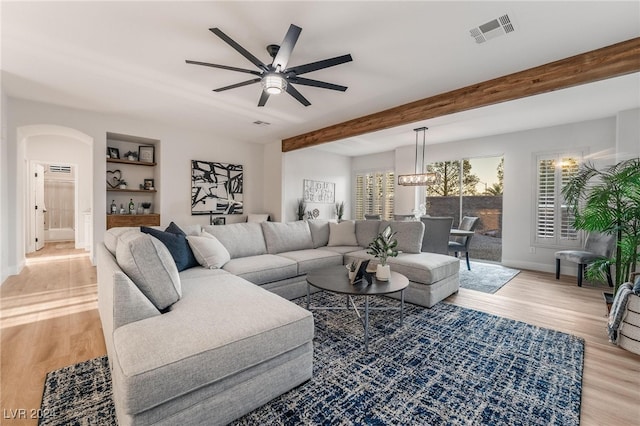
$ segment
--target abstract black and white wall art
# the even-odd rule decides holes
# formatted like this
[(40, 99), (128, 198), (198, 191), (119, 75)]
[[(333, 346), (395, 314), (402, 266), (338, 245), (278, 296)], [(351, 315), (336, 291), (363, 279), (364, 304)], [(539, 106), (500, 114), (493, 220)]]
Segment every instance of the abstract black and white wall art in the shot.
[(215, 214), (243, 214), (243, 166), (224, 163), (192, 160), (192, 167), (191, 180), (192, 184), (191, 205), (191, 215)]
[(335, 183), (318, 181), (303, 179), (303, 197), (305, 202), (316, 203), (335, 203)]

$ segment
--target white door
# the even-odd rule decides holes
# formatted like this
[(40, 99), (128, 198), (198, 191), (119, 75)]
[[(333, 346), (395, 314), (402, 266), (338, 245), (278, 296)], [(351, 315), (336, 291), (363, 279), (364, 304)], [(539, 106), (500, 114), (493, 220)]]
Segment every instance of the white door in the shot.
[(44, 195), (44, 167), (40, 164), (32, 164), (31, 173), (31, 180), (32, 184), (31, 188), (32, 210), (32, 230), (31, 234), (34, 239), (29, 246), (35, 243), (35, 250), (39, 250), (44, 247), (45, 237), (45, 222), (44, 214), (45, 210)]

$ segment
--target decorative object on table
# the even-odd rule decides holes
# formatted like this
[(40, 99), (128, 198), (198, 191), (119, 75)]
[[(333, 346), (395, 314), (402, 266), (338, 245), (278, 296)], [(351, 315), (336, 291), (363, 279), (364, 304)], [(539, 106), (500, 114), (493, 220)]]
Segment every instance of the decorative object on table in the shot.
[(127, 188), (127, 184), (126, 180), (122, 179), (118, 181), (118, 185), (119, 189), (125, 189)]
[(316, 203), (335, 203), (335, 183), (318, 181), (303, 179), (303, 199), (305, 202)]
[(144, 189), (147, 190), (154, 190), (154, 179), (144, 179)]
[(591, 279), (604, 280), (611, 264), (615, 265), (614, 295), (618, 288), (630, 275), (639, 259), (640, 237), (640, 158), (633, 158), (599, 170), (592, 164), (583, 164), (578, 171), (562, 189), (562, 194), (575, 218), (573, 226), (577, 229), (616, 235), (616, 249), (614, 258), (594, 260), (587, 269), (586, 276)]
[(349, 269), (349, 279), (351, 284), (356, 284), (362, 282), (366, 272), (367, 267), (370, 261), (368, 260), (359, 260), (351, 263)]
[(191, 191), (191, 215), (220, 214), (243, 214), (243, 166), (241, 165), (196, 160), (192, 160), (191, 175), (192, 186)]
[(190, 60), (186, 60), (186, 63), (252, 74), (258, 77), (251, 80), (219, 88), (213, 91), (219, 92), (260, 82), (262, 87), (261, 95), (257, 107), (263, 107), (271, 95), (278, 95), (285, 92), (289, 94), (306, 107), (312, 104), (293, 86), (296, 84), (312, 86), (320, 88), (340, 91), (344, 92), (348, 87), (321, 81), (307, 79), (299, 76), (304, 74), (352, 61), (352, 56), (348, 54), (293, 67), (288, 67), (289, 59), (295, 46), (302, 29), (295, 25), (291, 24), (283, 40), (280, 45), (271, 44), (266, 46), (266, 50), (273, 59), (271, 63), (263, 63), (218, 28), (209, 28), (212, 32), (232, 47), (257, 67), (259, 71), (243, 69), (239, 68)]
[(107, 153), (110, 159), (118, 159), (120, 158), (119, 154), (119, 150), (118, 148), (108, 147), (107, 149)]
[(311, 214), (313, 219), (317, 219), (318, 218), (320, 213), (319, 211), (320, 210), (316, 208), (312, 210)]
[(110, 206), (110, 214), (117, 214), (118, 211), (117, 206), (114, 199), (112, 202)]
[(355, 279), (355, 276), (359, 266), (360, 261), (354, 261), (350, 263), (346, 265), (345, 265), (348, 271), (348, 277), (351, 283), (353, 283)]
[(138, 157), (138, 152), (130, 151), (129, 151), (124, 154), (124, 156), (130, 161), (137, 161)]
[(306, 211), (306, 203), (303, 199), (299, 199), (297, 200), (296, 209), (296, 213), (298, 220), (304, 220)]
[(143, 214), (150, 214), (151, 203), (149, 202), (142, 202), (141, 205), (143, 209)]
[(213, 225), (225, 225), (226, 223), (226, 218), (224, 217), (217, 217), (213, 219)]
[(412, 212), (414, 215), (416, 220), (420, 220), (420, 218), (426, 214), (427, 208), (426, 210), (426, 205), (425, 203), (421, 203), (418, 207), (418, 208), (413, 209)]
[[(416, 155), (415, 160), (415, 174), (398, 175), (398, 184), (402, 186), (424, 186), (433, 185), (439, 183), (440, 175), (434, 172), (429, 172), (425, 170), (427, 165), (425, 161), (426, 131), (427, 127), (413, 129), (416, 133), (415, 150)], [(420, 155), (419, 152), (419, 133), (422, 132), (422, 140), (421, 155), (422, 159), (420, 165), (418, 164)]]
[[(363, 354), (360, 340), (346, 337), (362, 333), (362, 323), (352, 320), (353, 312), (347, 311), (314, 311), (315, 336), (313, 356), (314, 374), (310, 380), (249, 413), (232, 424), (241, 425), (270, 424), (275, 419), (284, 424), (296, 424), (301, 419), (318, 419), (316, 423), (327, 423), (347, 417), (352, 424), (371, 424), (371, 412), (380, 424), (451, 424), (453, 414), (457, 424), (527, 425), (556, 423), (566, 426), (579, 426), (583, 376), (584, 340), (572, 335), (445, 303), (439, 303), (429, 310), (406, 303), (403, 326), (396, 320), (393, 312), (374, 311), (390, 321), (373, 321), (371, 327), (371, 353)], [(112, 395), (112, 383), (107, 356), (103, 356), (47, 373), (39, 413), (51, 413), (38, 420), (42, 426), (80, 423), (117, 425)], [(315, 306), (337, 306), (344, 303), (344, 297), (319, 291), (311, 296)], [(397, 302), (381, 298), (371, 302), (381, 307), (392, 306)], [(389, 404), (390, 395), (412, 404)], [(304, 307), (305, 297), (294, 301)], [(458, 368), (452, 376), (452, 359)], [(513, 380), (495, 380), (496, 376)], [(527, 395), (517, 399), (513, 395)]]
[(379, 259), (379, 263), (376, 270), (376, 279), (383, 281), (388, 281), (390, 276), (390, 267), (387, 263), (388, 257), (395, 257), (399, 254), (397, 249), (398, 241), (393, 237), (397, 234), (391, 230), (391, 226), (389, 225), (369, 244), (367, 253), (372, 255)]
[(343, 201), (339, 203), (336, 203), (335, 206), (335, 211), (338, 221), (341, 221), (343, 217), (344, 213), (344, 203)]
[(142, 145), (138, 147), (138, 152), (137, 156), (140, 162), (150, 163), (154, 163), (155, 161), (155, 156), (154, 152), (155, 150), (153, 145)]
[(122, 178), (122, 174), (120, 170), (107, 170), (107, 184), (110, 188), (114, 189), (119, 187), (120, 182)]

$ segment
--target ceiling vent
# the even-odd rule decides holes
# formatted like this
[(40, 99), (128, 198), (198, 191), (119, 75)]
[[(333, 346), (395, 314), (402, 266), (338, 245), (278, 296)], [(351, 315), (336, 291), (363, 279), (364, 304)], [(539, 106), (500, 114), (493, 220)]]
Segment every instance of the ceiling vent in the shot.
[(71, 173), (71, 166), (65, 165), (55, 165), (53, 164), (48, 166), (49, 170), (50, 173), (69, 174)]
[(514, 27), (508, 15), (506, 14), (496, 19), (494, 19), (488, 22), (470, 30), (470, 34), (476, 41), (477, 44), (482, 43), (494, 38), (510, 33), (514, 31)]
[(252, 123), (259, 126), (269, 126), (271, 123), (259, 120), (255, 121)]

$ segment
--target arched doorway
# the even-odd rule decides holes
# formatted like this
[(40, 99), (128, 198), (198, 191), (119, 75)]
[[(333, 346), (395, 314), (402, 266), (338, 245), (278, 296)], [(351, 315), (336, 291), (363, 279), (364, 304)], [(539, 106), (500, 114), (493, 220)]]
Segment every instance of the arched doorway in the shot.
[(56, 228), (56, 233), (70, 232), (77, 247), (91, 250), (92, 244), (93, 169), (93, 138), (75, 129), (56, 125), (30, 125), (17, 128), (18, 154), (16, 185), (16, 194), (22, 194), (22, 202), (17, 208), (18, 217), (21, 221), (22, 239), (18, 238), (16, 251), (23, 254), (35, 248), (35, 235), (41, 216), (37, 217), (34, 207), (32, 182), (36, 181), (32, 175), (36, 165), (45, 165), (70, 166), (74, 173), (73, 181), (72, 208), (65, 214), (74, 216), (64, 220), (66, 225)]

